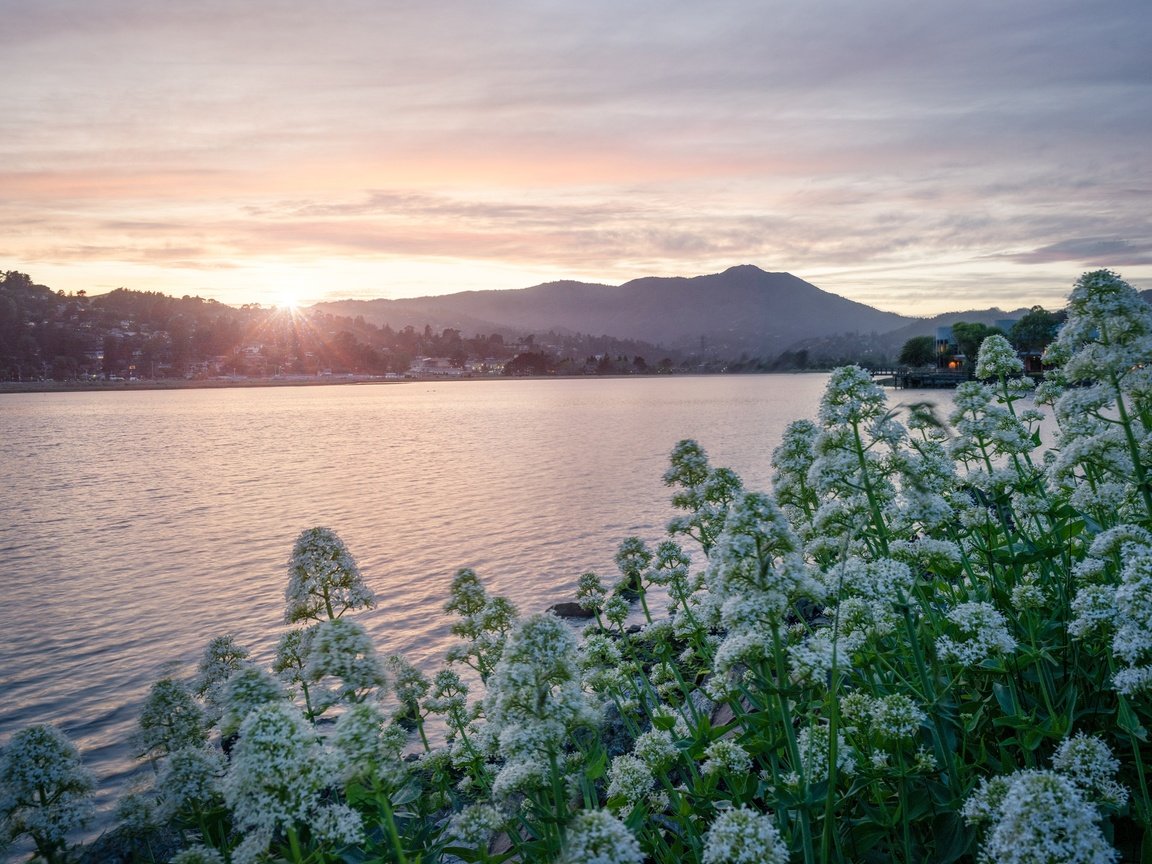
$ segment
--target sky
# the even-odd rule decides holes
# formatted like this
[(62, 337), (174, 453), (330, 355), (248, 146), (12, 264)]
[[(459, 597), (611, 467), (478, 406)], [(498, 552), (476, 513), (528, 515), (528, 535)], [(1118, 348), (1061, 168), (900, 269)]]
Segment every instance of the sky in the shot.
[(694, 276), (745, 263), (792, 273), (838, 295), (911, 316), (985, 307), (1060, 306), (1081, 272), (1108, 267), (1142, 290), (1152, 285), (1152, 2), (1136, 0), (484, 0), (0, 0), (0, 270), (19, 270), (54, 289), (99, 294), (118, 287), (265, 305), (520, 288), (563, 278), (617, 285), (640, 276)]

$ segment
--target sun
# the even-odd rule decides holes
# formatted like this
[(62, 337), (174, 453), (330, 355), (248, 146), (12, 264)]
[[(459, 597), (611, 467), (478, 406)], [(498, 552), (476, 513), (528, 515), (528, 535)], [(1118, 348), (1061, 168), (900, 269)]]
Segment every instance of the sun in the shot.
[(282, 292), (278, 298), (275, 305), (278, 309), (288, 312), (295, 312), (301, 307), (299, 296), (291, 292)]

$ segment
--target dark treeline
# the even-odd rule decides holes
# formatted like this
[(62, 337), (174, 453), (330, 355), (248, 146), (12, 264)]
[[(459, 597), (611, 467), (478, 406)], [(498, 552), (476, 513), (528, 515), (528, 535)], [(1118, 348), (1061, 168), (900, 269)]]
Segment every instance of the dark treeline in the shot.
[[(36, 283), (25, 273), (10, 271), (0, 274), (0, 381), (191, 378), (227, 376), (265, 377), (297, 375), (408, 373), (411, 369), (464, 370), (482, 373), (501, 369), (509, 374), (620, 374), (697, 369), (696, 360), (638, 341), (564, 333), (530, 334), (501, 333), (466, 335), (458, 330), (405, 327), (398, 329), (312, 310), (293, 310), (250, 304), (234, 307), (203, 298), (119, 289), (92, 297), (82, 290), (70, 295)], [(435, 361), (423, 367), (425, 357)]]

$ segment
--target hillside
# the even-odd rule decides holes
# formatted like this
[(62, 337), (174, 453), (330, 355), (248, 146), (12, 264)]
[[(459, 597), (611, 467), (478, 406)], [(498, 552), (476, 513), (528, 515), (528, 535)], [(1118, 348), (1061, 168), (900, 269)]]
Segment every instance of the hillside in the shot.
[(886, 312), (834, 295), (788, 273), (770, 273), (746, 264), (715, 274), (692, 277), (644, 277), (617, 286), (569, 281), (554, 282), (516, 290), (474, 291), (441, 296), (398, 300), (344, 301), (318, 304), (316, 309), (399, 329), (408, 326), (452, 327), (467, 332), (572, 332), (638, 339), (676, 349), (701, 349), (731, 355), (742, 350), (767, 356), (800, 339), (850, 332), (887, 332), (914, 322), (912, 318)]

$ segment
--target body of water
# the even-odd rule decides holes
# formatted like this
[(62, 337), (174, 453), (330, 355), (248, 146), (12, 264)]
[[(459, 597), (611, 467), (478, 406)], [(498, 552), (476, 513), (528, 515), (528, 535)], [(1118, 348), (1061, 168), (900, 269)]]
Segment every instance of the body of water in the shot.
[(788, 421), (815, 416), (826, 375), (513, 380), (328, 387), (0, 395), (0, 572), (5, 590), (0, 632), (0, 743), (32, 722), (55, 722), (74, 740), (100, 781), (102, 809), (148, 770), (132, 757), (129, 744), (146, 690), (172, 663), (190, 673), (210, 637), (231, 633), (266, 664), (281, 632), (287, 557), (299, 531), (319, 524), (332, 528), (345, 540), (378, 598), (377, 609), (356, 614), (384, 653), (400, 652), (429, 673), (439, 668), (452, 637), (442, 607), (457, 568), (474, 567), (491, 593), (506, 594), (526, 613), (572, 597), (579, 574), (589, 569), (612, 575), (615, 547), (628, 534), (659, 542), (672, 511), (662, 477), (671, 448), (680, 438), (697, 438), (715, 465), (736, 469), (750, 489), (769, 489), (771, 453)]

